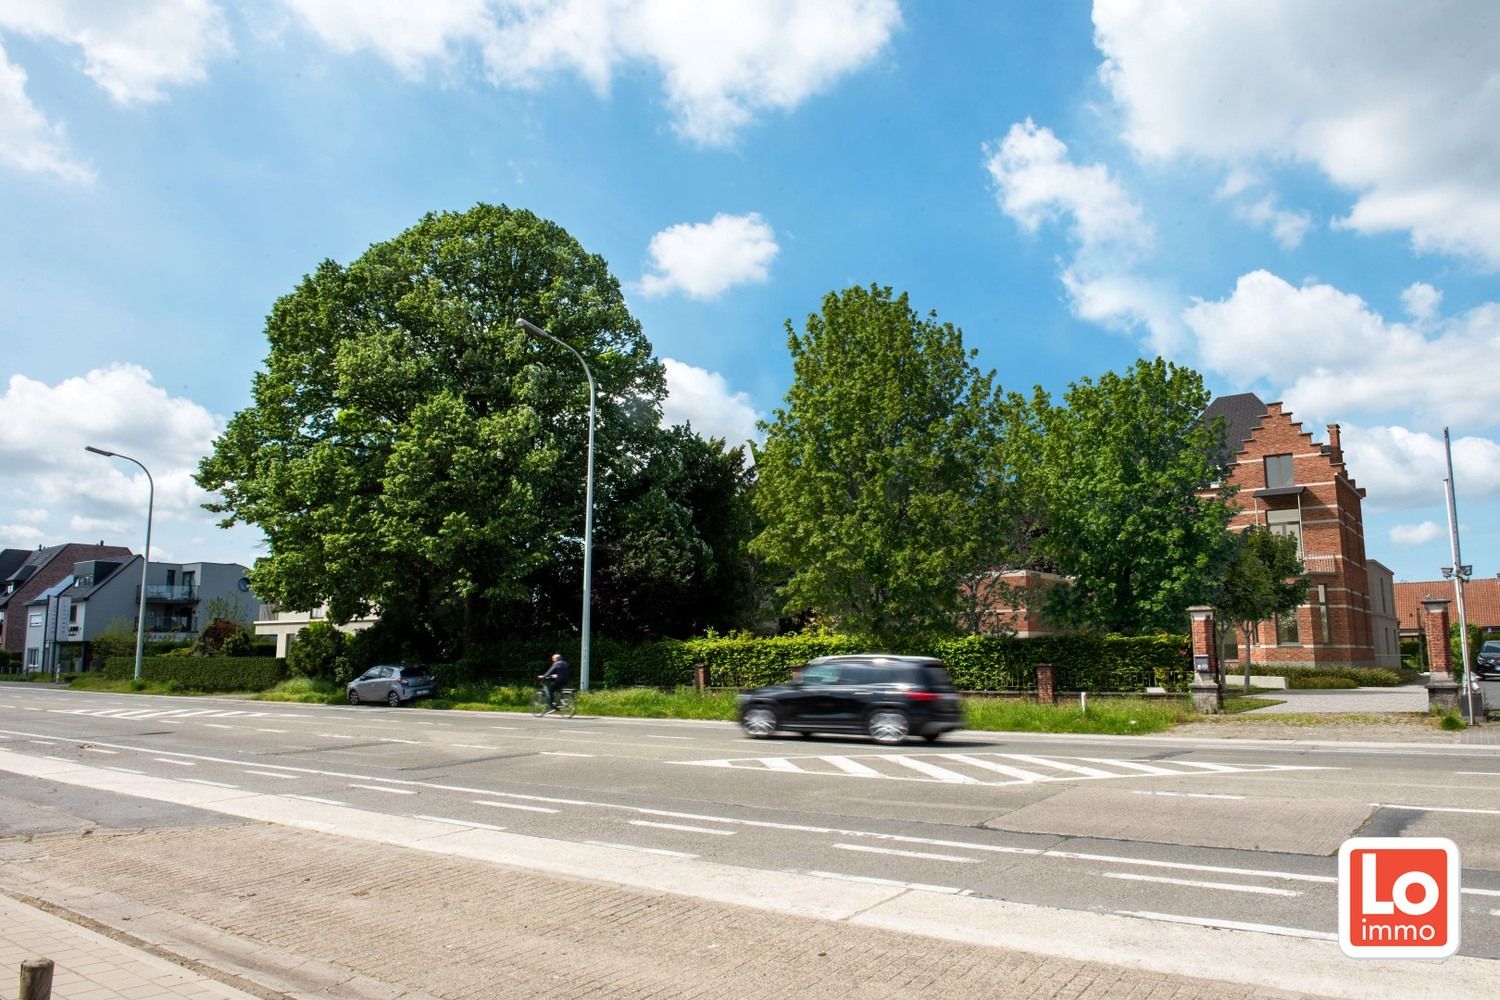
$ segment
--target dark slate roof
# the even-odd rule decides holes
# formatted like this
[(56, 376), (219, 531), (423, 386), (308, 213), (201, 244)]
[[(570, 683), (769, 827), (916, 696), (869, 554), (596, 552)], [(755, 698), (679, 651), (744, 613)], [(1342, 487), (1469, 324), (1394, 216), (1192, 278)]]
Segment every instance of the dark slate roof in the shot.
[(1267, 405), (1252, 392), (1214, 398), (1204, 412), (1203, 419), (1206, 424), (1211, 424), (1215, 418), (1223, 417), (1226, 425), (1225, 442), (1229, 452), (1220, 464), (1227, 465), (1250, 438), (1253, 432), (1259, 425), (1267, 410)]
[[(5, 580), (14, 580), (22, 582), (44, 566), (67, 547), (64, 543), (28, 552), (26, 558)], [(0, 594), (0, 607), (4, 606), (14, 594)]]
[[(77, 588), (73, 595), (73, 600), (85, 600), (100, 589), (107, 582), (117, 576), (128, 571), (142, 557), (136, 556), (123, 557), (103, 558), (92, 560), (98, 566), (113, 566), (110, 570), (102, 576), (96, 576), (93, 584), (87, 587)], [(135, 570), (135, 574), (139, 575), (140, 570)]]
[(32, 550), (22, 549), (2, 549), (0, 553), (0, 582), (6, 581), (26, 560)]

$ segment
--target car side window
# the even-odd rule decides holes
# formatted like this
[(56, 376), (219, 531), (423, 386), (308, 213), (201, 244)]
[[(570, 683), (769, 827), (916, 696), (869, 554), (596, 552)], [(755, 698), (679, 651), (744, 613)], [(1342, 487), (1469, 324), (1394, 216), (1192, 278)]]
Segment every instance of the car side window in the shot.
[(388, 667), (381, 668), (379, 676), (383, 678), (391, 678), (395, 676), (396, 672), (395, 668)]
[(379, 672), (378, 668), (373, 668), (364, 673), (358, 679), (362, 681), (375, 679), (379, 676)]
[(848, 685), (864, 685), (880, 682), (879, 671), (869, 665), (861, 664), (843, 664), (840, 669), (840, 683)]
[(832, 684), (838, 682), (839, 668), (835, 665), (829, 664), (810, 665), (802, 672), (802, 682), (808, 686)]

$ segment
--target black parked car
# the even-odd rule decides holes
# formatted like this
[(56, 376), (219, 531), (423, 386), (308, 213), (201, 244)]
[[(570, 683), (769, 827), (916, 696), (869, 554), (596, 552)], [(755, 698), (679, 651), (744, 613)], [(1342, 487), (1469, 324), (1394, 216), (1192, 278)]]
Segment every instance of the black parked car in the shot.
[(1500, 641), (1488, 640), (1483, 643), (1476, 656), (1475, 674), (1482, 679), (1500, 679)]
[(746, 734), (761, 739), (783, 729), (808, 734), (815, 732), (866, 733), (879, 743), (896, 744), (915, 734), (935, 742), (943, 733), (961, 728), (964, 722), (960, 699), (941, 661), (931, 658), (877, 654), (819, 657), (795, 673), (792, 682), (758, 689), (739, 697), (740, 719)]

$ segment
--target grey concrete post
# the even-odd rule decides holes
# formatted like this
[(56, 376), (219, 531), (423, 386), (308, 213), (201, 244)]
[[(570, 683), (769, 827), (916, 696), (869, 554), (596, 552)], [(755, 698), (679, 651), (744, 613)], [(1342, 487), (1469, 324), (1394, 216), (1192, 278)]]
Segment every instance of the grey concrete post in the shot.
[(54, 965), (52, 960), (43, 958), (26, 960), (21, 964), (19, 984), (19, 1000), (51, 1000)]

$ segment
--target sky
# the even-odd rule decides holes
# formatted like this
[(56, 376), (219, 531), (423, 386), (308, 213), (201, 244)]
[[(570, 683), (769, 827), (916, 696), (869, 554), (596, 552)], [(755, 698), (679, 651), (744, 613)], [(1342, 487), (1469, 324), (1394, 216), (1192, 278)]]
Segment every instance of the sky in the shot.
[(791, 384), (786, 323), (800, 329), (830, 291), (885, 285), (958, 328), (1005, 389), (1051, 391), (1159, 355), (1202, 372), (1210, 391), (1281, 400), (1319, 443), (1338, 422), (1350, 474), (1365, 491), (1366, 551), (1405, 580), (1431, 580), (1450, 564), (1444, 431), (1450, 430), (1463, 563), (1484, 578), (1500, 568), (1500, 143), (1500, 6), (1486, 0), (1274, 0), (920, 3), (886, 0), (389, 0), (0, 0), (0, 548), (101, 540), (140, 551), (148, 486), (135, 464), (85, 453), (88, 444), (136, 457), (154, 476), (153, 559), (251, 562), (266, 549), (254, 527), (219, 528), (191, 476), (231, 414), (250, 404), (251, 379), (267, 354), (263, 323), (274, 302), (326, 258), (346, 264), (431, 213), (499, 202), (550, 218), (607, 261), (669, 376), (664, 418), (734, 442), (755, 439)]

